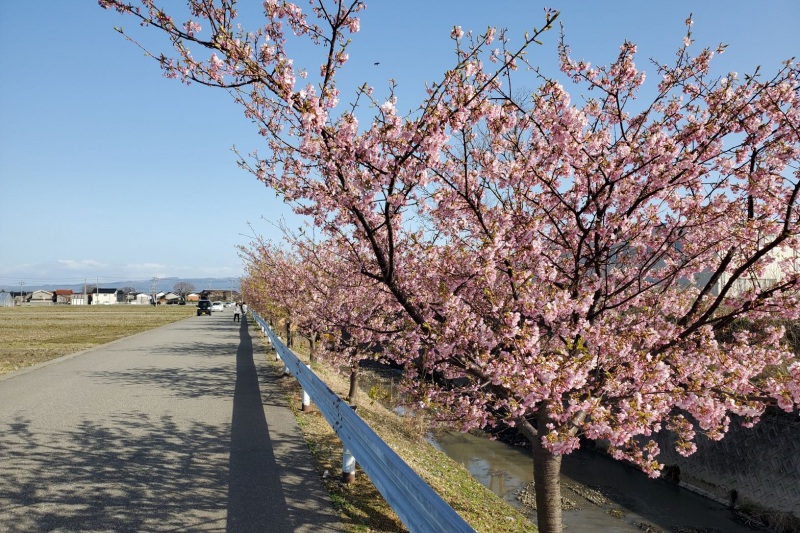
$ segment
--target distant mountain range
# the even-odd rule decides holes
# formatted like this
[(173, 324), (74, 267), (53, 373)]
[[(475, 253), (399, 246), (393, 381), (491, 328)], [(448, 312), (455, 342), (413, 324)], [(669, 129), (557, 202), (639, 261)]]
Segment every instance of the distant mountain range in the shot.
[[(137, 292), (151, 293), (156, 283), (157, 292), (163, 292), (172, 291), (177, 283), (187, 283), (194, 286), (196, 291), (207, 290), (224, 290), (233, 289), (239, 292), (239, 280), (235, 278), (187, 278), (170, 277), (166, 278), (158, 278), (157, 282), (151, 280), (144, 280), (109, 282), (102, 281), (99, 288), (115, 288), (122, 289), (130, 286)], [(49, 284), (33, 285), (25, 284), (21, 289), (27, 293), (36, 290), (52, 291), (58, 289), (69, 289), (75, 292), (82, 292), (84, 288), (84, 283), (78, 284)], [(20, 292), (20, 284), (11, 284), (7, 285), (0, 285), (0, 290), (7, 292)], [(95, 285), (92, 281), (88, 279), (88, 285)]]

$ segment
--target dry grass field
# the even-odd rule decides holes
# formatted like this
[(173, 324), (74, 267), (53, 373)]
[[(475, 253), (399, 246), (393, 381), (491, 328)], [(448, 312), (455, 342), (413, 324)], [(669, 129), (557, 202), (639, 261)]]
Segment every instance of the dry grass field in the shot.
[(65, 306), (18, 307), (0, 308), (0, 375), (99, 345), (143, 331), (151, 329), (192, 316), (195, 312), (195, 306), (161, 306), (155, 307), (146, 305), (80, 306)]

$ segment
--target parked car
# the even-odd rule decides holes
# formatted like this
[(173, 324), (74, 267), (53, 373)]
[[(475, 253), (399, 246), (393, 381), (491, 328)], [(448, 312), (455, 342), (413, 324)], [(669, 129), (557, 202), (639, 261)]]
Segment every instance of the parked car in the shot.
[(211, 316), (212, 308), (212, 302), (206, 299), (199, 299), (197, 305), (197, 316), (204, 314)]
[(224, 310), (224, 306), (223, 302), (219, 301), (216, 301), (212, 303), (211, 307), (211, 311), (220, 311), (220, 312)]

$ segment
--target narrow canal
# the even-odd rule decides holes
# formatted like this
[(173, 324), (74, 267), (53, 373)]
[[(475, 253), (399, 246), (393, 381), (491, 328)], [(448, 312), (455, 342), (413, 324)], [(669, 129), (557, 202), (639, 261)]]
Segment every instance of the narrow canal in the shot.
[[(639, 470), (594, 451), (579, 450), (563, 458), (561, 475), (564, 531), (578, 533), (751, 533), (765, 530), (748, 527), (725, 505), (663, 480), (649, 478)], [(535, 523), (536, 515), (531, 497), (525, 497), (533, 482), (533, 460), (529, 450), (479, 436), (454, 432), (440, 432), (430, 439), (432, 443), (450, 457), (465, 466), (474, 477), (500, 497), (523, 512)], [(391, 392), (390, 397), (396, 397), (396, 373), (378, 367), (362, 374), (362, 387), (378, 386)], [(400, 415), (403, 408), (393, 407)]]
[[(562, 464), (562, 497), (566, 500), (563, 515), (565, 531), (578, 532), (629, 533), (636, 532), (723, 533), (751, 533), (758, 530), (747, 527), (726, 506), (665, 481), (650, 479), (640, 471), (597, 452), (581, 450), (564, 457)], [(498, 495), (527, 514), (535, 523), (535, 511), (521, 503), (517, 495), (533, 482), (532, 455), (524, 449), (472, 435), (449, 432), (437, 435), (433, 443), (446, 454), (466, 467), (473, 476)]]

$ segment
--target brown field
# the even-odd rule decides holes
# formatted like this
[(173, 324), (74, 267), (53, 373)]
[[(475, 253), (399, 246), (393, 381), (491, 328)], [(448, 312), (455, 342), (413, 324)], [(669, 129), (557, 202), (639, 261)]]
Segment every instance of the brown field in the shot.
[(0, 308), (0, 375), (102, 344), (137, 333), (151, 329), (192, 316), (195, 312), (195, 306), (154, 306), (145, 305), (78, 306), (65, 306), (19, 307)]

